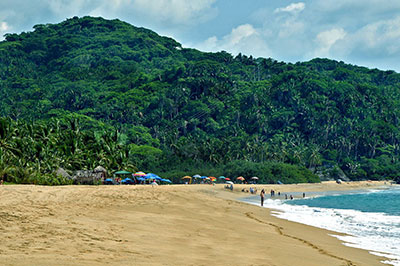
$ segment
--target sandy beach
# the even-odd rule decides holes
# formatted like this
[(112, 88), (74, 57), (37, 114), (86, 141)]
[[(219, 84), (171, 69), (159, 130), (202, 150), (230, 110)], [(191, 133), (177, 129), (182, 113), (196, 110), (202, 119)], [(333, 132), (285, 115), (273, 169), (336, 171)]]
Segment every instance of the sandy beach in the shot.
[[(241, 202), (236, 199), (250, 194), (240, 192), (243, 187), (248, 189), (250, 185), (236, 185), (233, 192), (224, 189), (223, 185), (195, 185), (147, 186), (71, 186), (51, 187), (27, 185), (9, 185), (0, 187), (0, 265), (298, 265), (381, 265), (382, 258), (371, 255), (367, 251), (344, 246), (339, 240), (329, 235), (332, 232), (279, 219), (270, 215), (270, 210)], [(267, 192), (271, 189), (284, 192), (298, 192), (359, 189), (383, 186), (383, 182), (369, 182), (339, 183), (327, 182), (316, 184), (281, 185), (257, 185), (258, 189), (265, 188)]]

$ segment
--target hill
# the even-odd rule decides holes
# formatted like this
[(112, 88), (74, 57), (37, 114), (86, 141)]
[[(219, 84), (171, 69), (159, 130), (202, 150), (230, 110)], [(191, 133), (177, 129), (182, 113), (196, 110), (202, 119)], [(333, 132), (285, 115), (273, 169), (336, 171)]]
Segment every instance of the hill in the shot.
[(399, 152), (399, 126), (400, 75), (394, 72), (363, 68), (327, 59), (315, 59), (308, 62), (289, 64), (271, 59), (247, 57), (240, 54), (235, 57), (225, 52), (207, 53), (183, 47), (173, 39), (160, 36), (150, 30), (138, 28), (121, 21), (87, 17), (75, 17), (58, 24), (35, 25), (32, 32), (5, 35), (6, 40), (0, 43), (0, 114), (3, 118), (0, 124), (0, 175), (19, 182), (34, 182), (40, 177), (53, 175), (54, 169), (62, 167), (68, 170), (92, 169), (100, 163), (110, 171), (125, 168), (156, 172), (174, 178), (187, 174), (260, 176), (263, 182), (306, 182), (319, 180), (312, 172), (317, 172), (332, 177), (347, 176), (352, 179), (397, 179), (400, 175)]

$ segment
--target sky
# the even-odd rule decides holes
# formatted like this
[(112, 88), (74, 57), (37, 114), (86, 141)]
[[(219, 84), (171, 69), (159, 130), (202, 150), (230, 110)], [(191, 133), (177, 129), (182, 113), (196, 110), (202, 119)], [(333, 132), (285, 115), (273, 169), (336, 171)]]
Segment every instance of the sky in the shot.
[(317, 57), (328, 58), (356, 65), (400, 72), (400, 0), (309, 0), (298, 1), (278, 0), (105, 0), (0, 0), (0, 36), (6, 33), (19, 33), (23, 31), (32, 31), (35, 24), (58, 23), (74, 16), (99, 16), (109, 19), (117, 18), (135, 26), (148, 28), (164, 36), (172, 37), (185, 47), (214, 52), (223, 50), (235, 55), (240, 53), (255, 57), (272, 58), (279, 61), (292, 62), (307, 61)]

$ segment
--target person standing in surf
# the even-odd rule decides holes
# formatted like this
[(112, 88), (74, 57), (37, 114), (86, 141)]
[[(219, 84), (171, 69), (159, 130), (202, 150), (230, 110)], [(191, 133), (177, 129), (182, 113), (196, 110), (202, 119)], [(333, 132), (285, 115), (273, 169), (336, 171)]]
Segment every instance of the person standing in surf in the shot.
[(261, 206), (263, 206), (265, 193), (264, 189), (262, 189), (260, 194), (261, 200)]

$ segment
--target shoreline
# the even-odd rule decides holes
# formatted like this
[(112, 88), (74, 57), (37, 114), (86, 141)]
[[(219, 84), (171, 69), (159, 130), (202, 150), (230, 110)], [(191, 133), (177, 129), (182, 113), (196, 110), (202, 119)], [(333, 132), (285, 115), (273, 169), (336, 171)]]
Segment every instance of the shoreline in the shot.
[[(370, 254), (368, 251), (344, 246), (341, 241), (329, 235), (335, 232), (281, 219), (273, 216), (270, 209), (262, 208), (238, 201), (237, 198), (244, 195), (236, 184), (233, 192), (224, 189), (223, 184), (214, 186), (206, 185), (139, 186), (69, 186), (51, 187), (27, 185), (0, 186), (0, 260), (7, 265), (77, 265), (258, 265), (382, 265), (384, 258)], [(330, 190), (333, 186), (328, 183), (327, 184), (277, 185), (293, 191)], [(267, 185), (257, 185), (257, 187), (270, 187)], [(347, 186), (353, 188), (356, 184)]]
[[(284, 193), (279, 196), (267, 196), (264, 204), (264, 208), (268, 208), (273, 216), (285, 220), (299, 223), (335, 232), (332, 236), (339, 239), (343, 245), (367, 250), (371, 254), (384, 257), (383, 263), (398, 265), (399, 261), (399, 256), (391, 252), (389, 247), (385, 250), (375, 246), (373, 242), (365, 242), (366, 239), (361, 240), (365, 235), (356, 233), (359, 232), (351, 229), (353, 225), (345, 222), (347, 219), (351, 219), (355, 213), (351, 213), (348, 217), (349, 212), (354, 210), (346, 208), (341, 209), (318, 207), (322, 209), (313, 214), (315, 207), (301, 204), (296, 204), (292, 205), (290, 198), (285, 198)], [(312, 192), (308, 192), (305, 197), (306, 200), (322, 196), (335, 196), (342, 195), (361, 194), (375, 191), (389, 191), (392, 189), (398, 190), (399, 186), (395, 186), (377, 183), (371, 186), (363, 187), (358, 187), (353, 189), (327, 190)], [(253, 205), (260, 207), (260, 195), (249, 195), (243, 197), (239, 197), (238, 200)], [(294, 196), (294, 200), (303, 200), (303, 192), (292, 192), (289, 194)], [(372, 217), (365, 216), (366, 221)], [(364, 216), (360, 210), (358, 215)], [(364, 224), (363, 227), (368, 228), (368, 224)], [(348, 218), (340, 219), (335, 217), (343, 217)], [(385, 219), (384, 216), (376, 219)], [(380, 214), (370, 214), (375, 216)]]

